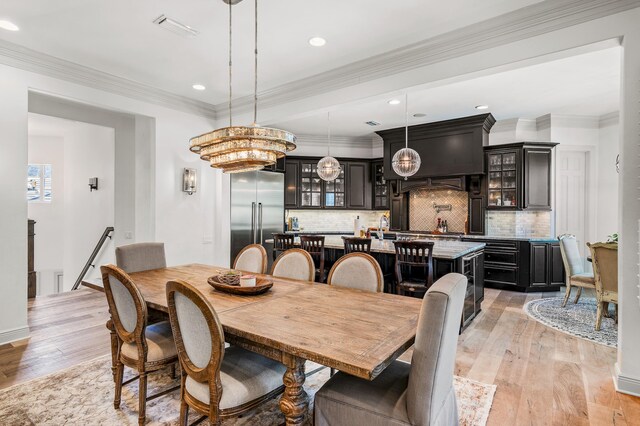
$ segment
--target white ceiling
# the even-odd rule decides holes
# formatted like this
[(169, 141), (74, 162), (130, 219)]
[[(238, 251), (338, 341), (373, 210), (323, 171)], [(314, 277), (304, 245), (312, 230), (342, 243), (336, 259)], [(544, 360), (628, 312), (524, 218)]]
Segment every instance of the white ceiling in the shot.
[[(21, 27), (19, 32), (0, 31), (0, 38), (23, 46), (115, 75), (150, 85), (170, 92), (213, 104), (224, 102), (227, 95), (227, 5), (220, 0), (1, 0), (0, 19), (8, 19)], [(380, 0), (326, 0), (320, 1), (298, 0), (259, 1), (260, 22), (260, 89), (266, 89), (341, 66), (539, 2), (535, 0), (406, 0), (392, 2)], [(248, 95), (252, 90), (253, 1), (247, 0), (234, 7), (234, 92), (236, 96)], [(194, 38), (181, 37), (151, 24), (161, 13), (199, 30), (200, 34)], [(317, 35), (327, 38), (327, 46), (313, 49), (307, 42), (309, 38)], [(190, 87), (196, 82), (207, 86), (208, 90), (199, 93)]]
[[(599, 116), (619, 110), (621, 48), (615, 47), (507, 71), (501, 72), (429, 89), (409, 92), (409, 125), (443, 120), (490, 112), (498, 119), (517, 118), (535, 118), (549, 113), (579, 115)], [(335, 108), (331, 110), (331, 134), (345, 136), (365, 136), (379, 130), (404, 126), (404, 93), (392, 93), (387, 96)], [(327, 134), (327, 111), (300, 119), (269, 124), (300, 134)], [(474, 109), (479, 104), (489, 105), (490, 109), (481, 111)], [(370, 120), (377, 121), (382, 125), (374, 127), (364, 124)], [(391, 99), (399, 99), (402, 103), (393, 106), (386, 103)], [(413, 118), (413, 113), (427, 113), (425, 118)]]

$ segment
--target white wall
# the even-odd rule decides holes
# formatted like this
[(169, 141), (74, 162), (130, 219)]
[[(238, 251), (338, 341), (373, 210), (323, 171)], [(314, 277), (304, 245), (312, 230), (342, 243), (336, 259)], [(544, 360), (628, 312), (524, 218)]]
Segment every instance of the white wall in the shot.
[(619, 141), (620, 137), (618, 113), (600, 120), (597, 163), (598, 167), (597, 191), (598, 197), (596, 236), (598, 240), (603, 241), (610, 235), (614, 233), (619, 233), (620, 229), (618, 216), (620, 212), (618, 196), (619, 182), (619, 175), (616, 170), (616, 158), (620, 151)]
[(52, 164), (52, 197), (51, 202), (28, 202), (28, 218), (35, 220), (34, 255), (34, 269), (37, 273), (37, 279), (38, 295), (55, 293), (56, 284), (54, 275), (56, 271), (63, 271), (64, 249), (63, 243), (65, 235), (63, 226), (64, 214), (64, 185), (65, 181), (64, 138), (57, 136), (35, 136), (29, 135), (28, 152), (28, 160), (30, 164)]

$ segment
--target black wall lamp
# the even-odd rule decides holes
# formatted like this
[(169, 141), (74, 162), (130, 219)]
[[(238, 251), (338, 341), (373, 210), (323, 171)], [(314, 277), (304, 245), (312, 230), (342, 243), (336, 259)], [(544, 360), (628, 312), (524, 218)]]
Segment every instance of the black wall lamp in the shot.
[(92, 177), (94, 178), (89, 178), (89, 185), (88, 183), (91, 192), (94, 190), (98, 190), (98, 178), (96, 177)]

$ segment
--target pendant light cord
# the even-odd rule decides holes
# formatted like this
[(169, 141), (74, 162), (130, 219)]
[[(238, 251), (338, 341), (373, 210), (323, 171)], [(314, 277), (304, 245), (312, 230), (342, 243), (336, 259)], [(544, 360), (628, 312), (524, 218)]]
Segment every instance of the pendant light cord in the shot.
[(330, 116), (330, 112), (327, 113), (328, 127), (328, 156), (330, 156), (331, 140), (331, 127)]
[(258, 126), (257, 125), (257, 109), (258, 97), (257, 93), (258, 89), (258, 0), (255, 0), (255, 37), (254, 44), (255, 42), (254, 53), (254, 125)]
[(228, 104), (229, 110), (229, 127), (232, 127), (232, 4), (230, 1), (229, 4), (229, 62), (229, 106)]
[(405, 93), (405, 148), (408, 148), (408, 93)]

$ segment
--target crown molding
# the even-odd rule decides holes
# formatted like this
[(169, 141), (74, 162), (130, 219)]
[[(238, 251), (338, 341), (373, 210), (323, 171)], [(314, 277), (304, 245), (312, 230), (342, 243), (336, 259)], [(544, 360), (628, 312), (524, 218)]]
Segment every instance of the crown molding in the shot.
[(0, 63), (9, 66), (82, 85), (165, 107), (172, 109), (216, 119), (216, 110), (213, 105), (178, 95), (138, 82), (120, 77), (27, 48), (4, 40), (0, 40)]
[[(409, 71), (436, 63), (565, 28), (635, 8), (640, 6), (637, 0), (547, 0), (480, 22), (378, 55), (318, 74), (259, 92), (259, 104), (263, 107), (272, 107), (299, 100), (396, 74)], [(238, 113), (249, 112), (253, 102), (253, 96), (247, 96), (234, 100), (234, 108)], [(216, 111), (224, 111), (225, 103), (216, 104)]]
[(603, 115), (599, 117), (599, 127), (604, 127), (614, 125), (618, 125), (619, 123), (619, 111), (614, 111)]

